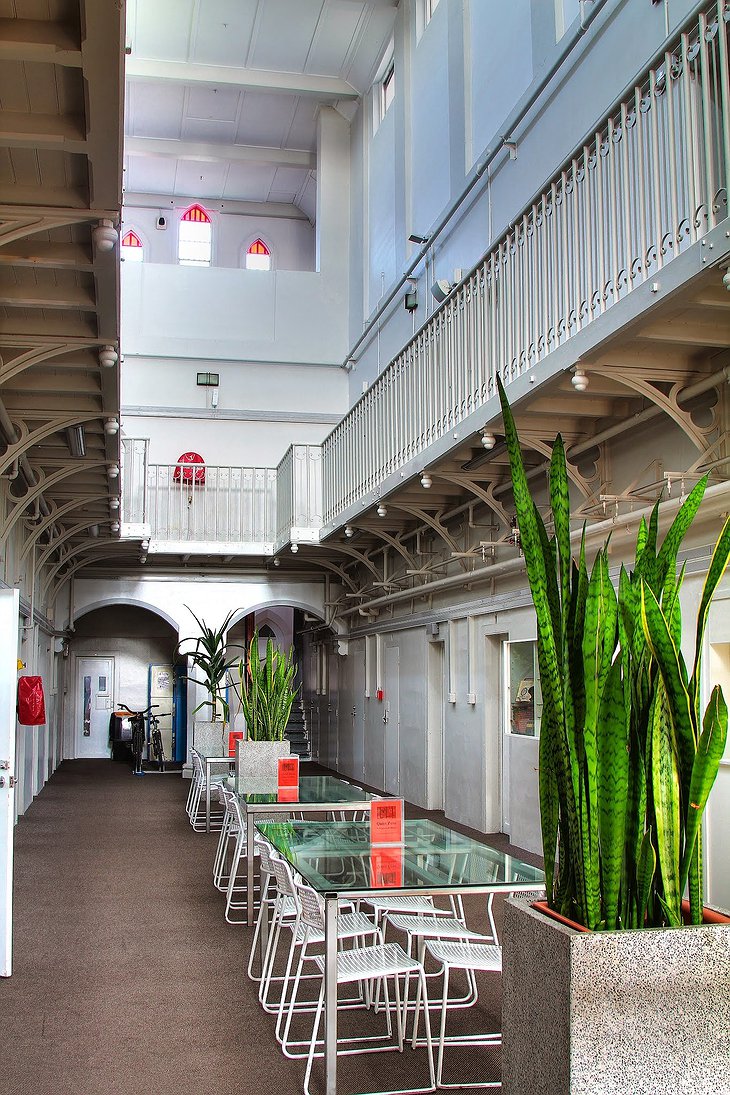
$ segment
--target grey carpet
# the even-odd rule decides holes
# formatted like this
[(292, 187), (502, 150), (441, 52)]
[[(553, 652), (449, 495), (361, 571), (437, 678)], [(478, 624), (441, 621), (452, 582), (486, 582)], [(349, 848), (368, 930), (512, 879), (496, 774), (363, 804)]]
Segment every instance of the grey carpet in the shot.
[[(10, 1095), (224, 1095), (237, 1092), (292, 1093), (302, 1090), (303, 1062), (285, 1060), (273, 1038), (273, 1020), (260, 1009), (254, 985), (245, 976), (250, 929), (228, 926), (223, 919), (223, 897), (212, 887), (211, 870), (217, 836), (192, 833), (183, 808), (189, 784), (174, 776), (134, 778), (125, 764), (99, 761), (64, 762), (17, 825), (15, 851), (14, 975), (0, 981), (0, 1093)], [(341, 1091), (364, 1091), (416, 1083), (420, 1054), (404, 1052), (346, 1058), (340, 1066)], [(454, 1051), (450, 1058), (451, 1078), (464, 1082), (499, 1078), (499, 1049)], [(454, 1015), (448, 1029), (498, 1029), (499, 988), (494, 977), (486, 978), (477, 1007)], [(475, 903), (469, 916), (479, 921), (482, 908)], [(322, 1091), (320, 1071), (312, 1086)]]

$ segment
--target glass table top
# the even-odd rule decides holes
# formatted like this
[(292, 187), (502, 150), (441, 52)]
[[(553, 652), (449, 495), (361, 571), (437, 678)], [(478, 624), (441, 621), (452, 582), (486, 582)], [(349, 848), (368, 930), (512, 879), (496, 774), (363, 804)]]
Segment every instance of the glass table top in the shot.
[(405, 820), (403, 845), (371, 845), (368, 822), (296, 821), (257, 823), (257, 827), (318, 892), (350, 892), (392, 887), (401, 890), (433, 892), (443, 889), (493, 888), (507, 890), (517, 887), (538, 889), (544, 887), (544, 875), (541, 870), (457, 832), (429, 820)]
[(367, 803), (381, 797), (336, 777), (327, 775), (300, 776), (298, 787), (278, 789), (276, 777), (272, 780), (237, 777), (230, 779), (229, 784), (245, 805), (267, 804), (286, 802), (296, 805), (340, 805), (345, 806), (349, 803)]

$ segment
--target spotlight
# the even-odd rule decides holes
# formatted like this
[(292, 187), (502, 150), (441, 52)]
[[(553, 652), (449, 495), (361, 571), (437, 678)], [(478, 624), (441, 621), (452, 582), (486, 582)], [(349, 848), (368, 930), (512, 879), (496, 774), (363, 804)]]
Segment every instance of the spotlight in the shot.
[(95, 247), (100, 252), (107, 252), (113, 250), (118, 238), (118, 232), (109, 219), (101, 219), (99, 223), (93, 230), (92, 234)]
[(427, 243), (430, 237), (420, 235), (416, 233), (413, 233), (408, 236), (408, 241), (414, 244), (419, 245), (423, 245)]
[(427, 489), (432, 486), (432, 479), (430, 475), (426, 472), (424, 472), (421, 477), (421, 484), (423, 488)]
[(107, 473), (108, 477), (112, 479), (118, 477), (120, 470), (118, 464), (111, 464), (108, 468)]
[(344, 533), (347, 538), (351, 538), (354, 534), (355, 529), (351, 526), (347, 525), (344, 530)]
[(584, 392), (587, 388), (590, 380), (582, 368), (576, 368), (573, 377), (571, 378), (571, 382), (577, 392)]
[(387, 515), (387, 509), (385, 505), (381, 502), (377, 508), (377, 514), (379, 517), (383, 517)]
[(99, 360), (101, 367), (110, 368), (114, 366), (118, 359), (117, 351), (111, 346), (104, 346), (99, 351)]
[(118, 432), (119, 428), (119, 421), (115, 418), (107, 418), (104, 424), (104, 428), (105, 432), (109, 435), (114, 435)]
[(490, 450), (494, 447), (496, 443), (496, 439), (494, 434), (489, 431), (485, 429), (482, 435), (482, 444), (486, 450)]
[(296, 554), (298, 552), (299, 548), (298, 544), (296, 543), (292, 543), (291, 546), (291, 550), (292, 554)]

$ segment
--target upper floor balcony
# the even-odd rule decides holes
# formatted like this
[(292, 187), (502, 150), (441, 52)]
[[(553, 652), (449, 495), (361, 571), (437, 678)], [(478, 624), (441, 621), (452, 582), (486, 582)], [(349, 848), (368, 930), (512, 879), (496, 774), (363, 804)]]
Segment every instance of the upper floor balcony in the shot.
[[(453, 558), (473, 555), (485, 540), (464, 541), (448, 531), (448, 515), (477, 504), (486, 506), (495, 523), (487, 538), (490, 547), (508, 539), (511, 523), (500, 499), (508, 488), (499, 435), (497, 376), (508, 387), (524, 440), (543, 464), (550, 438), (561, 429), (585, 516), (603, 515), (607, 504), (627, 507), (648, 494), (646, 477), (611, 495), (594, 454), (603, 441), (665, 413), (680, 430), (694, 457), (677, 452), (677, 467), (659, 469), (648, 493), (654, 497), (669, 476), (727, 473), (727, 440), (718, 414), (709, 428), (693, 418), (694, 402), (727, 377), (730, 338), (730, 224), (726, 200), (730, 167), (730, 6), (720, 0), (695, 17), (597, 126), (478, 265), (457, 286), (319, 447), (293, 446), (277, 469), (206, 468), (205, 483), (176, 478), (176, 467), (146, 466), (143, 452), (126, 458), (124, 492), (127, 529), (149, 529), (150, 550), (179, 552), (193, 544), (215, 553), (271, 555), (287, 544), (334, 542), (341, 530), (358, 530), (416, 561), (400, 537), (406, 523), (416, 521), (444, 537)], [(354, 554), (344, 539), (338, 550)]]

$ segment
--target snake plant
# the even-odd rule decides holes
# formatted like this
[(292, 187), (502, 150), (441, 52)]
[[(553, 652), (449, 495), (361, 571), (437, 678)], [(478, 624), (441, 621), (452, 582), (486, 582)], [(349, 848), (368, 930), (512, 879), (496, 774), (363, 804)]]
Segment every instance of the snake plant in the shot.
[(242, 660), (239, 664), (239, 673), (241, 685), (241, 701), (249, 739), (261, 741), (282, 741), (297, 690), (291, 687), (296, 669), (292, 659), (292, 650), (286, 653), (274, 646), (270, 637), (267, 641), (265, 658), (260, 658), (258, 631), (253, 634), (249, 648), (247, 664)]
[(178, 645), (178, 651), (186, 644), (192, 641), (195, 645), (192, 652), (188, 654), (195, 668), (204, 679), (188, 674), (185, 678), (205, 686), (208, 692), (208, 698), (200, 703), (194, 710), (193, 715), (206, 706), (211, 707), (211, 720), (215, 717), (216, 704), (220, 704), (223, 711), (224, 723), (229, 721), (230, 710), (225, 691), (226, 673), (238, 662), (236, 658), (228, 660), (226, 656), (226, 633), (231, 620), (235, 612), (231, 611), (218, 629), (214, 629), (200, 620), (194, 612), (188, 608), (198, 625), (201, 634), (182, 639)]
[(714, 549), (695, 623), (695, 652), (691, 675), (681, 652), (683, 628), (679, 596), (685, 570), (677, 567), (678, 551), (703, 499), (706, 477), (687, 496), (660, 546), (658, 542), (659, 501), (647, 521), (640, 520), (633, 568), (621, 567), (617, 590), (610, 579), (608, 541), (598, 552), (588, 573), (584, 526), (577, 559), (572, 557), (568, 474), (562, 437), (555, 439), (549, 473), (552, 537), (530, 493), (515, 423), (503, 387), (499, 386), (517, 518), (537, 624), (538, 663), (544, 704), (539, 745), (539, 796), (548, 903), (556, 910), (592, 930), (681, 925), (683, 896), (688, 893), (690, 922), (701, 923), (703, 890), (702, 815), (724, 751), (728, 728), (728, 711), (720, 686), (714, 687), (704, 713), (700, 709), (702, 654), (710, 602), (730, 556), (730, 519), (726, 520)]

